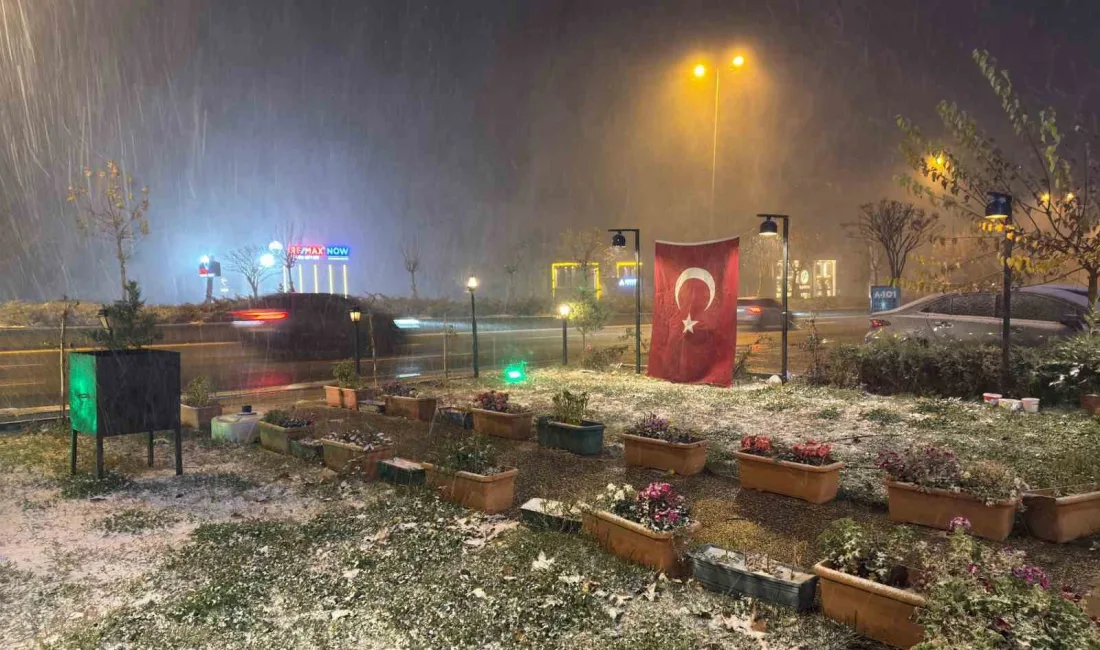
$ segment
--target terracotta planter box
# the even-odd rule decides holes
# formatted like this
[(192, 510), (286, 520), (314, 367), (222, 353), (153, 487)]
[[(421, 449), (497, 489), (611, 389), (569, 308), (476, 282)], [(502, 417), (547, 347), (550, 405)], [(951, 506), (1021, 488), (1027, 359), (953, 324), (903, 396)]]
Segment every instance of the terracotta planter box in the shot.
[(430, 422), (434, 415), (437, 404), (437, 397), (407, 397), (386, 395), (385, 400), (385, 415), (400, 416), (408, 419), (426, 422)]
[(579, 455), (598, 455), (602, 450), (605, 425), (595, 422), (583, 420), (581, 425), (575, 425), (548, 420), (540, 421), (538, 427), (538, 438), (540, 446), (563, 449)]
[(323, 448), (320, 441), (310, 438), (304, 438), (300, 439), (288, 439), (288, 446), (290, 455), (309, 462), (321, 463), (323, 460)]
[(193, 407), (182, 404), (180, 406), (180, 420), (181, 426), (199, 429), (210, 428), (212, 419), (222, 414), (223, 410), (221, 404), (215, 404), (203, 407)]
[(1030, 532), (1038, 538), (1052, 542), (1061, 543), (1100, 533), (1100, 485), (1079, 486), (1083, 491), (1068, 496), (1056, 497), (1053, 489), (1031, 491), (1023, 494), (1024, 518)]
[(583, 529), (586, 533), (595, 537), (601, 547), (625, 560), (649, 567), (675, 577), (686, 573), (686, 567), (681, 557), (684, 544), (699, 527), (698, 521), (678, 533), (652, 531), (642, 525), (604, 511), (589, 510), (583, 514)]
[(797, 498), (816, 504), (822, 504), (834, 500), (838, 490), (840, 470), (844, 467), (844, 463), (838, 462), (822, 466), (815, 466), (791, 462), (740, 452), (732, 452), (739, 460), (740, 483), (743, 488), (763, 491)]
[(473, 416), (473, 428), (475, 432), (503, 438), (521, 440), (529, 439), (531, 435), (533, 415), (531, 412), (511, 413), (504, 413), (474, 408), (470, 410)]
[(515, 480), (519, 469), (511, 468), (497, 474), (488, 476), (461, 471), (451, 472), (437, 467), (429, 463), (422, 463), (425, 473), (426, 484), (437, 491), (443, 499), (491, 514), (505, 511), (513, 505)]
[(310, 436), (312, 432), (310, 427), (304, 427), (284, 428), (262, 421), (257, 424), (259, 429), (261, 446), (268, 450), (283, 454), (290, 454), (289, 440)]
[(947, 530), (952, 519), (962, 516), (971, 522), (971, 532), (975, 535), (996, 541), (1003, 541), (1011, 533), (1018, 504), (1016, 500), (998, 502), (991, 506), (967, 494), (932, 488), (921, 488), (912, 484), (886, 481), (888, 494), (890, 518), (894, 521), (912, 523)]
[(393, 457), (393, 446), (389, 445), (368, 451), (360, 447), (346, 443), (322, 438), (323, 452), (323, 461), (326, 467), (337, 472), (343, 472), (354, 473), (368, 479), (376, 479), (379, 474), (379, 462)]
[(926, 604), (924, 598), (914, 593), (878, 583), (832, 569), (820, 562), (812, 568), (820, 579), (822, 610), (825, 616), (849, 626), (862, 635), (896, 648), (911, 648), (923, 639), (923, 629), (913, 621), (916, 610)]
[(706, 440), (700, 440), (690, 443), (672, 443), (650, 438), (626, 434), (622, 434), (626, 465), (654, 468), (673, 472), (686, 476), (697, 474), (704, 469), (708, 444)]
[(354, 410), (358, 410), (359, 402), (370, 398), (375, 393), (374, 389), (366, 388), (353, 389), (326, 385), (324, 388), (326, 406), (337, 408), (345, 408)]

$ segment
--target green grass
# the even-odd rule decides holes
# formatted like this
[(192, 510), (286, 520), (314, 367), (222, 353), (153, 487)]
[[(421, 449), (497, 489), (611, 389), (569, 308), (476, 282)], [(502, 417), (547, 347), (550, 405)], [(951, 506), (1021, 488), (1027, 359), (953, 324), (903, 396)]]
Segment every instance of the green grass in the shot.
[(902, 423), (905, 419), (903, 415), (899, 413), (894, 409), (879, 407), (875, 407), (861, 414), (861, 419), (881, 425), (890, 425)]
[(99, 479), (92, 473), (62, 474), (58, 479), (61, 488), (60, 492), (61, 498), (72, 499), (82, 499), (101, 496), (124, 490), (131, 485), (131, 480), (114, 471), (106, 471), (103, 478)]
[(171, 526), (179, 520), (178, 515), (166, 510), (150, 510), (142, 508), (128, 508), (107, 516), (94, 523), (93, 527), (109, 534), (136, 534), (163, 529)]
[(828, 406), (817, 412), (816, 417), (817, 419), (834, 421), (841, 419), (841, 413), (839, 408), (835, 406)]

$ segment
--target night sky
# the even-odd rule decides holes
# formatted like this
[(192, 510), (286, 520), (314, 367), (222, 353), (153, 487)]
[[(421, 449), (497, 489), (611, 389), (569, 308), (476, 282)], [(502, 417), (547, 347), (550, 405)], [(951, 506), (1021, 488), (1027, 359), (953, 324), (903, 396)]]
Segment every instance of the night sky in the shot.
[[(301, 222), (310, 242), (352, 246), (351, 290), (402, 293), (408, 289), (398, 246), (415, 238), (423, 251), (422, 295), (456, 295), (466, 273), (482, 275), (493, 292), (508, 250), (526, 243), (533, 263), (524, 276), (533, 289), (564, 227), (640, 226), (646, 239), (706, 239), (751, 231), (757, 212), (790, 212), (793, 227), (809, 231), (842, 254), (847, 248), (838, 225), (853, 218), (858, 204), (901, 195), (891, 177), (903, 171), (894, 117), (902, 112), (932, 130), (936, 101), (954, 99), (996, 130), (1003, 128), (998, 103), (970, 58), (972, 48), (986, 48), (1001, 61), (1025, 96), (1057, 106), (1063, 120), (1080, 114), (1091, 127), (1100, 85), (1099, 2), (712, 1), (568, 0), (387, 2), (356, 0), (0, 0), (0, 220), (8, 233), (1, 258), (0, 299), (111, 298), (117, 294), (117, 269), (107, 247), (81, 239), (64, 194), (83, 166), (117, 158), (138, 183), (151, 186), (150, 235), (135, 251), (131, 272), (154, 302), (202, 299), (196, 259), (244, 244), (267, 244), (280, 221)], [(709, 219), (714, 79), (696, 80), (690, 70), (699, 60), (726, 61), (737, 51), (749, 62), (722, 77), (715, 223)]]

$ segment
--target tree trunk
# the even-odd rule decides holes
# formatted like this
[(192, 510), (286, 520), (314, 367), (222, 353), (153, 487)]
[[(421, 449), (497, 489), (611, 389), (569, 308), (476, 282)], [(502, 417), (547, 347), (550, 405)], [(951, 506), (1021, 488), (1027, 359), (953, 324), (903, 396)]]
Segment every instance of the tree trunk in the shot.
[(1090, 308), (1096, 307), (1096, 305), (1098, 290), (1098, 285), (1100, 285), (1100, 269), (1088, 271), (1088, 300)]
[(127, 285), (126, 262), (122, 242), (121, 240), (116, 240), (116, 257), (119, 264), (122, 294), (122, 299), (125, 300), (127, 296), (126, 289)]
[(412, 296), (412, 300), (418, 300), (418, 292), (415, 275), (415, 271), (410, 271), (411, 288)]
[(372, 365), (372, 374), (374, 387), (378, 387), (377, 362), (376, 345), (373, 324), (373, 314), (368, 312), (368, 329), (371, 347)]
[(59, 417), (59, 422), (64, 422), (66, 414), (66, 374), (65, 351), (66, 328), (69, 309), (67, 305), (62, 314), (60, 326), (59, 349), (60, 382), (59, 399), (59, 404), (60, 408)]
[(508, 315), (508, 311), (512, 292), (513, 280), (513, 275), (509, 273), (507, 281), (506, 291), (503, 308), (503, 313)]
[(248, 281), (250, 285), (252, 291), (252, 295), (253, 299), (258, 299), (258, 282), (254, 280), (250, 279)]
[(285, 267), (287, 271), (287, 288), (289, 293), (295, 293), (295, 288), (293, 278), (293, 265), (288, 263)]

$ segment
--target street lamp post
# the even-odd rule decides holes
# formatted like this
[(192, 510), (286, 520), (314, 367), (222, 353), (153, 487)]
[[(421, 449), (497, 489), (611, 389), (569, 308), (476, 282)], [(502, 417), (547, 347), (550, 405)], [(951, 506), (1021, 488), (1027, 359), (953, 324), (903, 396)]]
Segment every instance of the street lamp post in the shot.
[(473, 357), (473, 375), (475, 379), (479, 377), (479, 357), (476, 310), (475, 292), (478, 286), (478, 281), (476, 277), (471, 276), (467, 282), (467, 288), (470, 294), (471, 304), (472, 337)]
[(360, 322), (362, 313), (359, 307), (352, 307), (349, 311), (349, 317), (353, 324), (354, 332), (354, 356), (356, 372), (357, 376), (361, 374), (360, 333)]
[[(713, 229), (715, 214), (716, 170), (718, 137), (720, 86), (720, 78), (721, 66), (715, 66), (714, 104), (712, 150), (712, 166), (710, 200), (710, 224)], [(738, 55), (731, 60), (731, 68), (741, 68), (745, 62), (744, 56)], [(699, 64), (694, 67), (694, 76), (701, 78), (707, 74), (706, 66)]]
[(989, 200), (986, 206), (986, 219), (1003, 224), (1005, 236), (1003, 255), (1002, 321), (1000, 387), (1002, 394), (1008, 394), (1011, 376), (1010, 355), (1011, 309), (1011, 287), (1012, 281), (1009, 263), (1013, 248), (1012, 227), (1012, 197), (1008, 194), (992, 191), (988, 193)]
[(634, 233), (634, 254), (635, 284), (634, 288), (635, 298), (635, 366), (636, 375), (641, 373), (641, 295), (640, 240), (640, 230), (628, 228), (613, 228), (608, 230), (615, 233), (612, 239), (612, 247), (620, 250), (626, 247), (626, 238), (622, 233), (629, 232)]
[(777, 214), (758, 214), (757, 216), (764, 219), (760, 226), (759, 231), (760, 236), (773, 237), (778, 235), (778, 229), (775, 219), (781, 219), (783, 224), (782, 229), (783, 252), (782, 289), (782, 313), (781, 350), (781, 378), (785, 382), (789, 379), (788, 357), (789, 305), (789, 216)]
[(558, 309), (562, 322), (562, 362), (563, 366), (568, 366), (568, 346), (567, 329), (568, 319), (571, 309), (568, 303), (563, 303)]

